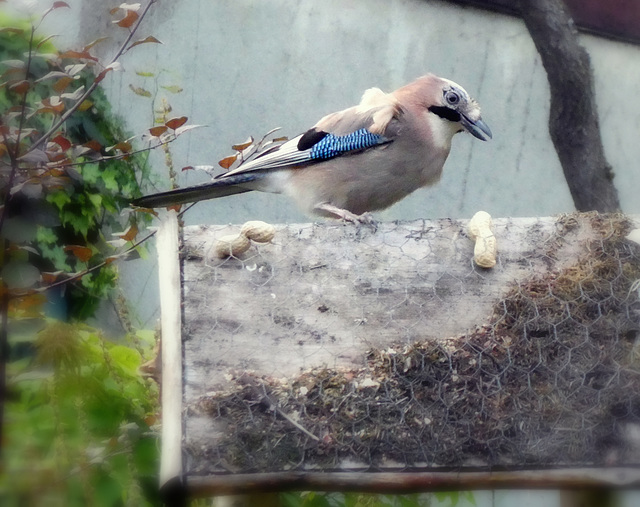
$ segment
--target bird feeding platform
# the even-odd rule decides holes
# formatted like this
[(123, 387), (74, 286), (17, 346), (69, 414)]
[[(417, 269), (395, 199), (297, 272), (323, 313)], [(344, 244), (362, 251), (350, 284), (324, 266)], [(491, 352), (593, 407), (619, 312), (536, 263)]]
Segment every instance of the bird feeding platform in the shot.
[(469, 237), (467, 220), (424, 220), (378, 224), (377, 229), (340, 223), (278, 225), (270, 243), (255, 243), (241, 255), (222, 258), (214, 254), (217, 238), (240, 232), (240, 226), (191, 226), (179, 233), (175, 212), (169, 212), (160, 225), (158, 241), (162, 319), (162, 445), (161, 484), (167, 494), (178, 490), (194, 496), (301, 489), (401, 492), (463, 489), (640, 487), (640, 217), (578, 213), (546, 218), (505, 218), (492, 221), (498, 248), (497, 264), (489, 270), (473, 263), (474, 242)]

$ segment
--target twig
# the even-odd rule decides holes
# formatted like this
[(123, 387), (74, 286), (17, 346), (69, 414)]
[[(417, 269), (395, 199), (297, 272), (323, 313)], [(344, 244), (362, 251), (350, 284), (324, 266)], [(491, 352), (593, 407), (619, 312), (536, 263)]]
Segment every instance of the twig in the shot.
[[(17, 294), (20, 295), (25, 295), (30, 292), (44, 292), (52, 288), (65, 284), (83, 277), (84, 276), (105, 266), (110, 263), (119, 258), (125, 257), (127, 255), (156, 234), (157, 230), (154, 230), (147, 235), (134, 243), (126, 250), (117, 254), (110, 256), (102, 262), (83, 271), (76, 273), (69, 277), (50, 284), (34, 291), (25, 292), (25, 294)], [(192, 203), (178, 214), (178, 218), (180, 218), (197, 203)]]
[(69, 163), (48, 165), (46, 169), (64, 169), (70, 167), (76, 167), (94, 163), (107, 162), (113, 160), (121, 160), (133, 155), (150, 151), (168, 144), (176, 140), (179, 136), (175, 136), (170, 139), (165, 141), (162, 141), (155, 145), (128, 152), (110, 156), (102, 156), (98, 158), (79, 162), (73, 162)]
[(83, 271), (58, 281), (36, 290), (35, 292), (43, 292), (83, 277), (88, 274), (105, 266), (118, 258), (124, 257), (134, 250), (136, 248), (156, 234), (157, 230), (154, 230), (143, 238), (132, 244), (127, 250), (109, 257), (102, 262)]
[[(4, 414), (7, 384), (6, 367), (10, 350), (8, 339), (8, 313), (10, 296), (6, 284), (0, 279), (0, 453), (2, 449), (2, 445), (4, 434)], [(20, 138), (25, 118), (27, 98), (27, 90), (23, 94), (19, 124), (15, 146), (13, 150), (10, 149), (7, 136), (3, 128), (3, 137), (11, 162), (11, 170), (9, 175), (3, 209), (0, 215), (0, 238), (6, 216), (8, 215), (11, 201), (11, 188), (17, 172), (20, 143)], [(32, 26), (29, 42), (28, 58), (25, 70), (25, 82), (28, 78), (31, 64), (35, 27)], [(5, 265), (5, 257), (9, 243), (4, 237), (0, 242), (0, 271)]]
[(282, 417), (288, 422), (315, 441), (319, 442), (320, 439), (298, 423), (294, 420), (274, 403), (268, 395), (264, 383), (260, 383), (263, 391), (262, 402), (268, 405), (268, 408), (273, 410)]
[[(70, 117), (91, 94), (97, 87), (100, 81), (94, 81), (85, 92), (72, 107), (68, 109), (52, 127), (36, 141), (32, 145), (25, 154), (29, 153), (35, 149), (46, 140)], [(117, 62), (117, 61), (124, 53), (133, 36), (136, 32), (147, 13), (150, 8), (157, 0), (149, 0), (149, 2), (139, 17), (135, 25), (131, 30), (128, 37), (125, 40), (109, 64), (105, 68), (105, 69)]]

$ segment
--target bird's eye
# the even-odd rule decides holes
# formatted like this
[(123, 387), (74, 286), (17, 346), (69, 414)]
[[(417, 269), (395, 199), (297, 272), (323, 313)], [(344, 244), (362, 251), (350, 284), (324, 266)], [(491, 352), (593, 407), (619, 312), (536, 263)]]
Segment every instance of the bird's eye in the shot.
[(452, 91), (447, 91), (445, 95), (445, 99), (449, 105), (456, 105), (459, 103), (460, 99), (459, 95), (456, 92)]

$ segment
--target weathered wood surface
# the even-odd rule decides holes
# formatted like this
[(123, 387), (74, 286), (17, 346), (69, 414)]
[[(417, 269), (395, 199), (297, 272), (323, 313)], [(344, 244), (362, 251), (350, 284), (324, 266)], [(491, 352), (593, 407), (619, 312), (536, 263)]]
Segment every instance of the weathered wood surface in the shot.
[(184, 271), (186, 336), (185, 351), (187, 401), (225, 383), (225, 374), (247, 369), (260, 375), (289, 376), (309, 367), (360, 367), (367, 349), (395, 343), (456, 336), (487, 322), (497, 301), (517, 280), (558, 269), (575, 261), (583, 245), (594, 234), (587, 219), (567, 233), (555, 218), (494, 219), (499, 255), (497, 267), (487, 270), (473, 266), (473, 244), (466, 231), (467, 220), (446, 220), (380, 224), (376, 232), (346, 224), (311, 224), (278, 226), (276, 238), (271, 244), (254, 246), (241, 260), (211, 258), (211, 251), (216, 238), (239, 231), (240, 226), (195, 226), (185, 228), (184, 238), (187, 255)]
[(595, 469), (581, 469), (498, 471), (472, 471), (461, 473), (457, 471), (437, 472), (416, 472), (406, 471), (401, 473), (385, 472), (378, 473), (358, 472), (328, 473), (302, 473), (296, 472), (188, 477), (190, 494), (201, 497), (231, 493), (259, 491), (265, 492), (289, 490), (300, 491), (314, 490), (343, 492), (350, 491), (406, 494), (415, 492), (502, 489), (568, 489), (582, 491), (605, 490), (609, 488), (638, 488), (640, 484), (640, 470), (627, 468)]
[[(162, 370), (165, 374), (162, 383), (161, 401), (163, 407), (177, 407), (181, 402), (183, 387), (181, 339), (181, 329), (182, 325), (180, 308), (181, 298), (180, 286), (179, 239), (179, 231), (177, 215), (174, 211), (170, 211), (163, 218), (157, 234), (157, 248), (164, 253), (159, 257), (161, 320), (163, 337), (162, 344)], [(163, 414), (162, 427), (162, 443), (161, 464), (159, 474), (160, 488), (182, 476), (181, 444), (182, 440), (182, 421), (181, 410), (165, 410)]]
[[(640, 329), (640, 303), (631, 283), (640, 276), (640, 253), (620, 232), (640, 227), (640, 219), (613, 215), (577, 214), (553, 218), (494, 219), (499, 254), (497, 266), (489, 270), (474, 267), (466, 220), (438, 220), (379, 224), (377, 231), (347, 224), (308, 224), (279, 226), (273, 243), (254, 246), (240, 258), (218, 259), (211, 255), (216, 238), (240, 231), (240, 226), (187, 227), (184, 232), (184, 444), (186, 476), (200, 479), (203, 487), (231, 491), (214, 474), (270, 472), (296, 470), (295, 481), (314, 480), (300, 471), (376, 469), (381, 470), (436, 470), (444, 466), (488, 467), (611, 465), (640, 464), (640, 444), (633, 438), (640, 426), (637, 347), (634, 340)], [(258, 488), (278, 488), (271, 478)], [(607, 271), (605, 284), (598, 281), (599, 270)], [(509, 320), (507, 328), (500, 330), (502, 320)], [(473, 475), (475, 487), (484, 480)], [(318, 488), (328, 478), (320, 474)], [(316, 399), (323, 408), (315, 413)], [(521, 310), (528, 320), (519, 322)]]

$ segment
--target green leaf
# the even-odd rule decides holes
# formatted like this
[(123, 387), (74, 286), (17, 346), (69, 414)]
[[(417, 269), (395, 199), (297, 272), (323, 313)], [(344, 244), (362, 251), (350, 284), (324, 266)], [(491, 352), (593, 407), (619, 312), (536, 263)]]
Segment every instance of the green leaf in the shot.
[(119, 186), (117, 181), (118, 175), (118, 171), (108, 168), (101, 173), (104, 184), (107, 190), (110, 190), (114, 192), (118, 192)]
[(103, 198), (101, 194), (88, 194), (89, 200), (90, 200), (96, 209), (97, 210), (101, 210), (102, 208)]
[(90, 184), (94, 184), (100, 179), (101, 175), (100, 168), (98, 164), (87, 164), (82, 166), (80, 170), (83, 177), (86, 183)]
[(79, 215), (73, 211), (64, 211), (61, 215), (61, 219), (63, 223), (71, 226), (75, 231), (81, 235), (86, 238), (87, 234), (94, 224), (94, 220), (90, 217), (85, 214)]
[(154, 330), (146, 329), (140, 330), (135, 330), (135, 339), (142, 343), (150, 350), (155, 346), (156, 340), (156, 334)]
[(47, 201), (55, 205), (59, 209), (57, 210), (62, 210), (66, 204), (71, 203), (71, 198), (66, 192), (60, 191), (58, 192), (52, 193), (47, 196)]
[(56, 242), (51, 243), (51, 246), (44, 243), (40, 244), (40, 249), (44, 257), (53, 263), (56, 270), (62, 270), (66, 272), (73, 271), (72, 267), (68, 263), (68, 256), (61, 245), (57, 244), (58, 239), (56, 236)]
[(183, 90), (184, 89), (176, 85), (172, 85), (170, 86), (162, 86), (160, 87), (174, 94), (181, 93)]
[(458, 504), (460, 499), (460, 495), (458, 491), (454, 491), (452, 492), (436, 492), (435, 495), (439, 502), (443, 502), (446, 500), (450, 500), (450, 507), (456, 507)]
[(145, 89), (141, 87), (136, 87), (131, 84), (129, 84), (129, 88), (137, 95), (148, 98), (152, 97), (152, 93)]
[(51, 228), (39, 226), (37, 229), (36, 238), (39, 243), (45, 243), (49, 244), (54, 243), (58, 241), (58, 237)]
[(139, 353), (135, 350), (125, 346), (115, 345), (109, 351), (115, 365), (121, 368), (131, 375), (137, 375), (137, 369), (141, 363), (141, 358)]

